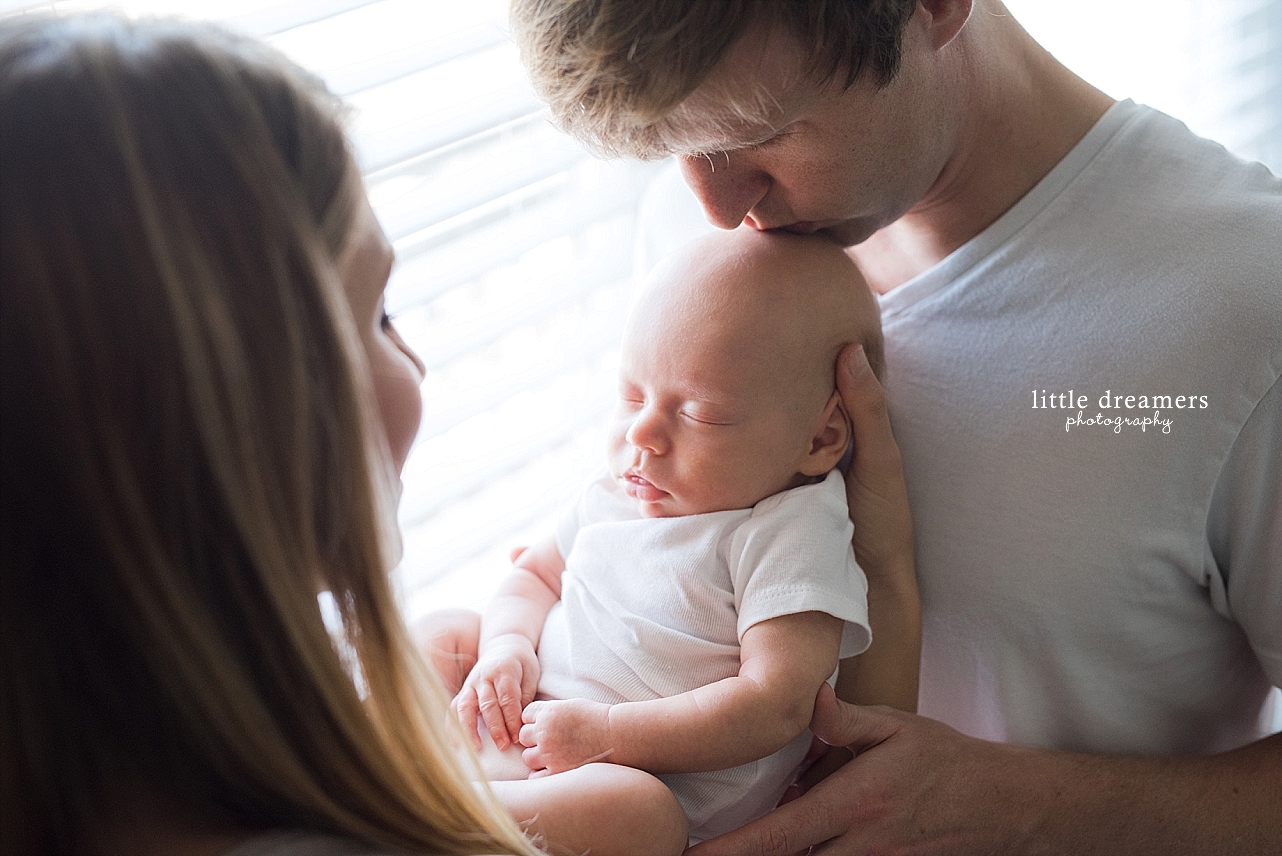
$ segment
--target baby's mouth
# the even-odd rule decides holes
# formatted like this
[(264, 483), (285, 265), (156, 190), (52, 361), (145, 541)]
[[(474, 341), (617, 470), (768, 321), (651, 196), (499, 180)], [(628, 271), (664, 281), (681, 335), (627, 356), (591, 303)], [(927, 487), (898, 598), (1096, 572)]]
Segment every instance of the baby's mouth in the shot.
[(622, 479), (624, 491), (631, 497), (642, 502), (656, 502), (669, 495), (669, 494), (646, 479), (634, 470), (629, 470), (624, 474)]

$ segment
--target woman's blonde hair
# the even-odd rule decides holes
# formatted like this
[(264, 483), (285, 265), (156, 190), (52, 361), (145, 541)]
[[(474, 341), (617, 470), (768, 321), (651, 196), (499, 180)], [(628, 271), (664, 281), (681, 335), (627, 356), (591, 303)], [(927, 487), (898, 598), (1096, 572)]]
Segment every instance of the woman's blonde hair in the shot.
[[(94, 17), (0, 21), (0, 366), (3, 401), (3, 539), (0, 543), (0, 793), (3, 852), (72, 852), (94, 847), (94, 832), (132, 801), (159, 798), (200, 818), (248, 829), (301, 827), (351, 836), (381, 847), (453, 854), (534, 852), (493, 800), (473, 786), (446, 720), (444, 695), (413, 650), (387, 580), (395, 549), (393, 481), (361, 345), (334, 263), (351, 232), (361, 185), (337, 119), (340, 109), (321, 84), (260, 43), (200, 25)], [(316, 599), (322, 588), (333, 593), (352, 663), (332, 645)]]

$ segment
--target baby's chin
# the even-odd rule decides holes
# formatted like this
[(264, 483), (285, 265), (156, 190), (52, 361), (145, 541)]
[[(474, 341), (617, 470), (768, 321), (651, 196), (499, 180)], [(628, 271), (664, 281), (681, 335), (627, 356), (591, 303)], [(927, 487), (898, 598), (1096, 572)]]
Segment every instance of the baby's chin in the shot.
[[(742, 506), (729, 503), (720, 503), (688, 504), (669, 494), (662, 501), (648, 502), (633, 498), (634, 505), (641, 517), (649, 519), (659, 519), (691, 516), (738, 509)], [(750, 508), (752, 504), (741, 507)]]

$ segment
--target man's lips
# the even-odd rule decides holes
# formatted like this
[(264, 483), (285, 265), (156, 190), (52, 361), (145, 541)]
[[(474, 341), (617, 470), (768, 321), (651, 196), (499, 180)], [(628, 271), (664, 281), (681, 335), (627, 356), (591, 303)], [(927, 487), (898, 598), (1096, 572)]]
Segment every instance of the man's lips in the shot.
[(744, 222), (758, 231), (783, 232), (806, 235), (820, 231), (833, 225), (840, 221), (797, 221), (789, 223), (783, 223), (771, 224), (748, 215)]
[(662, 490), (634, 471), (629, 471), (624, 474), (622, 481), (625, 492), (632, 498), (645, 502), (656, 502), (669, 495), (667, 491)]
[(825, 224), (812, 221), (800, 221), (785, 226), (779, 227), (779, 230), (795, 234), (812, 234), (820, 229), (825, 228)]

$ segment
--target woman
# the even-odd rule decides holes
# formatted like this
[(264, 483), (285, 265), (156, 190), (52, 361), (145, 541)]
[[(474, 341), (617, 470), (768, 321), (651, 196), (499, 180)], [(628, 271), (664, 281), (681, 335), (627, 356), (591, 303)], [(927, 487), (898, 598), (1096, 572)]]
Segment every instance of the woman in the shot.
[[(307, 853), (400, 850), (452, 854), (536, 852), (487, 793), (475, 790), (445, 723), (445, 698), (416, 656), (395, 608), (387, 576), (398, 550), (393, 520), (397, 478), (418, 423), (420, 366), (381, 310), (392, 253), (368, 207), (332, 101), (321, 85), (262, 45), (207, 28), (97, 16), (64, 20), (19, 18), (0, 23), (0, 259), (4, 537), (0, 551), (0, 690), (4, 715), (0, 752), (1, 853)], [(323, 589), (332, 593), (342, 619), (340, 639), (331, 641), (316, 601)], [(340, 838), (262, 837), (264, 831), (292, 829)]]

